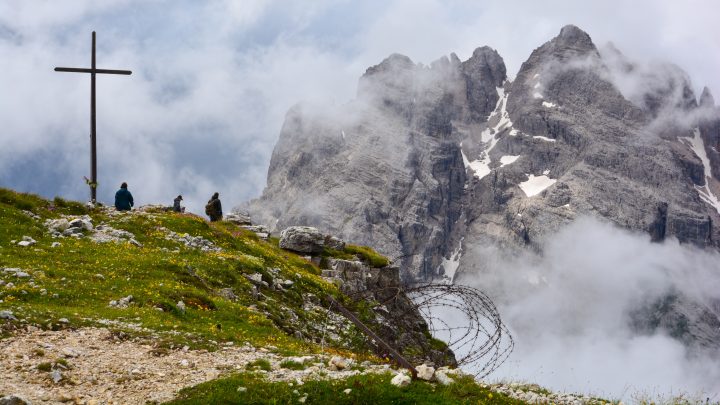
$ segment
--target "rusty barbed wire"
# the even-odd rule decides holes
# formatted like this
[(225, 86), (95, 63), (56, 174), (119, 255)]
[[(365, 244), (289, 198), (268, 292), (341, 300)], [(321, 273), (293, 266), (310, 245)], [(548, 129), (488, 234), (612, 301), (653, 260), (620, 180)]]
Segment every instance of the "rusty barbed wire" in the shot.
[[(482, 378), (493, 372), (505, 362), (514, 348), (514, 342), (510, 332), (503, 322), (497, 308), (491, 299), (483, 292), (475, 288), (463, 285), (427, 283), (418, 285), (393, 287), (367, 286), (349, 296), (356, 298), (372, 296), (377, 302), (392, 311), (392, 317), (397, 319), (418, 314), (424, 319), (427, 328), (433, 337), (446, 343), (455, 355), (456, 363), (466, 372), (478, 378)], [(424, 344), (416, 337), (418, 345)]]

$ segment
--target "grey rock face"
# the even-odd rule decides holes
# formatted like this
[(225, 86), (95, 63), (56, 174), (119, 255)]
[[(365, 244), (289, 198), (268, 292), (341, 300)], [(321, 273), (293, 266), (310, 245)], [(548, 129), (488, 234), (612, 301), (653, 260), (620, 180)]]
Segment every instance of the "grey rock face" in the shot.
[[(463, 63), (455, 55), (437, 60), (427, 67), (414, 64), (408, 57), (395, 54), (365, 72), (359, 82), (357, 99), (335, 110), (315, 111), (301, 104), (288, 113), (270, 164), (267, 186), (261, 197), (246, 206), (254, 221), (279, 229), (293, 225), (310, 225), (357, 243), (368, 244), (395, 260), (405, 282), (440, 278), (482, 266), (484, 258), (460, 254), (465, 246), (496, 246), (510, 251), (541, 250), (545, 240), (580, 216), (598, 217), (627, 229), (647, 233), (654, 242), (670, 238), (702, 247), (720, 247), (720, 213), (702, 192), (720, 193), (720, 116), (708, 91), (702, 94), (699, 108), (687, 75), (674, 65), (664, 65), (648, 73), (629, 62), (614, 48), (600, 52), (587, 33), (574, 26), (565, 26), (558, 36), (535, 49), (510, 84), (501, 56), (488, 47), (479, 48)], [(635, 75), (647, 87), (633, 94), (620, 87), (617, 74)], [(720, 331), (711, 336), (720, 342)], [(677, 119), (699, 116), (703, 119)]]
[(247, 207), (255, 222), (269, 224), (275, 230), (294, 225), (311, 225), (355, 243), (371, 245), (402, 264), (404, 280), (427, 279), (435, 276), (442, 256), (437, 253), (447, 250), (454, 229), (460, 225), (461, 204), (466, 174), (459, 142), (465, 134), (478, 128), (478, 120), (483, 122), (498, 99), (497, 87), (505, 80), (505, 68), (499, 55), (488, 48), (479, 48), (468, 62), (461, 63), (457, 57), (443, 58), (426, 67), (415, 65), (406, 56), (394, 55), (367, 70), (359, 82), (358, 99), (334, 111), (315, 112), (303, 105), (293, 108), (288, 114), (272, 157), (268, 174), (268, 185), (261, 198), (250, 203)]
[[(414, 307), (409, 298), (403, 293), (397, 293), (401, 286), (398, 267), (372, 268), (358, 261), (329, 259), (331, 270), (323, 270), (324, 277), (340, 281), (342, 291), (356, 301), (365, 301), (384, 303), (374, 307), (375, 319), (375, 328), (381, 339), (398, 350), (413, 363), (431, 361), (437, 365), (449, 365), (456, 366), (456, 359), (451, 350), (434, 348), (427, 335), (428, 326), (418, 309)], [(384, 349), (378, 348), (382, 354)]]

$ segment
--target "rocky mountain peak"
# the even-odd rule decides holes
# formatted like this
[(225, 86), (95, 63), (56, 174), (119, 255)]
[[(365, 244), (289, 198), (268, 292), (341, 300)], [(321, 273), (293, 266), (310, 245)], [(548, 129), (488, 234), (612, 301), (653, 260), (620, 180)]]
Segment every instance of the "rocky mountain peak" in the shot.
[(561, 29), (560, 34), (548, 43), (553, 52), (557, 56), (574, 55), (592, 53), (590, 52), (597, 53), (597, 49), (590, 36), (585, 32), (576, 26), (572, 25), (567, 25)]
[(415, 65), (410, 58), (402, 54), (394, 53), (389, 56), (379, 64), (368, 68), (363, 76), (365, 77), (384, 72), (396, 72), (406, 70), (411, 70), (415, 68)]
[(708, 87), (704, 87), (700, 97), (699, 100), (699, 106), (702, 107), (708, 107), (712, 108), (715, 107), (715, 100)]
[(492, 83), (497, 87), (501, 87), (507, 76), (504, 61), (497, 51), (487, 46), (476, 48), (471, 57), (465, 62), (463, 64), (464, 71), (468, 74), (472, 76), (477, 73), (479, 73), (491, 78)]
[(410, 58), (404, 55), (398, 54), (392, 54), (377, 65), (369, 67), (360, 79), (358, 86), (358, 98), (364, 100), (372, 102), (378, 102), (385, 105), (391, 105), (401, 109), (407, 108), (408, 100), (412, 98), (411, 94), (414, 86), (416, 66)]

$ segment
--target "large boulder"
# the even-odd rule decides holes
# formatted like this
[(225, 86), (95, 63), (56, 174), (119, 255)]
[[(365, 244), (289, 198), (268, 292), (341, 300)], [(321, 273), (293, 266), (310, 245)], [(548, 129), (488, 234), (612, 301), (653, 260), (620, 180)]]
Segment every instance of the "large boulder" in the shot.
[(324, 247), (325, 237), (317, 228), (301, 226), (292, 226), (282, 231), (279, 243), (280, 248), (303, 253), (318, 253), (322, 252)]

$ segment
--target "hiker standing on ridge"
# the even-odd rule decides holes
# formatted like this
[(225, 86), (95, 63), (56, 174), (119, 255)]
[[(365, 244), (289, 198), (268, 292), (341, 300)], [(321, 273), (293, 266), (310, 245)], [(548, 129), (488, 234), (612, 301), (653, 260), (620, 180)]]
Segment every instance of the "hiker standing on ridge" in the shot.
[(210, 221), (214, 222), (222, 220), (222, 208), (221, 203), (219, 199), (219, 193), (215, 192), (212, 197), (208, 202), (205, 208), (206, 214), (210, 217)]
[(180, 204), (181, 201), (183, 200), (182, 195), (178, 195), (174, 200), (173, 211), (176, 212), (183, 212), (183, 210)]
[(127, 187), (127, 183), (123, 182), (118, 190), (115, 195), (115, 208), (119, 211), (130, 211), (132, 206), (134, 205), (133, 195), (128, 191)]

